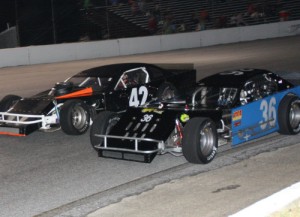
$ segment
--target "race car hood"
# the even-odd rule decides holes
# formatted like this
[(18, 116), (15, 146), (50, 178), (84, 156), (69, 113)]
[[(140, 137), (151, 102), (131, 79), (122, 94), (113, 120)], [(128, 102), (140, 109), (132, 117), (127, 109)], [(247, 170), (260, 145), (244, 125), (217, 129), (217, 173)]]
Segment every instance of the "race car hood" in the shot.
[[(121, 118), (117, 123), (111, 130), (108, 135), (138, 138), (145, 138), (152, 139), (158, 141), (166, 141), (175, 127), (175, 122), (177, 118), (183, 125), (191, 118), (201, 116), (204, 117), (212, 117), (216, 120), (221, 118), (221, 112), (216, 110), (207, 110), (187, 111), (183, 109), (175, 109), (167, 110), (169, 109), (143, 108), (129, 108), (125, 114)], [(129, 140), (108, 139), (109, 146), (112, 147), (133, 148), (133, 142)], [(145, 141), (139, 141), (139, 148), (142, 150), (157, 149), (157, 146), (153, 145), (153, 142)]]
[(53, 102), (53, 98), (49, 98), (51, 97), (47, 98), (24, 98), (20, 100), (9, 110), (8, 109), (8, 113), (24, 114), (39, 115), (46, 115), (54, 106)]
[(121, 118), (120, 120), (109, 133), (111, 135), (116, 135), (123, 136), (125, 135), (129, 137), (141, 137), (150, 138), (158, 140), (166, 140), (170, 133), (174, 128), (174, 124), (176, 118), (180, 112), (176, 111), (168, 110), (163, 110), (148, 108), (140, 109), (130, 108)]
[[(129, 108), (126, 113), (123, 114), (121, 118), (106, 136), (105, 143), (102, 147), (99, 147), (98, 155), (102, 157), (106, 157), (145, 162), (150, 163), (159, 151), (161, 149), (160, 145), (166, 140), (174, 129), (175, 125), (175, 119), (178, 114), (178, 111), (167, 111), (147, 108), (143, 109), (135, 108)], [(122, 153), (121, 156), (113, 156), (109, 153), (112, 150), (119, 153)], [(137, 139), (142, 138), (137, 145)], [(143, 156), (140, 160), (138, 156)]]

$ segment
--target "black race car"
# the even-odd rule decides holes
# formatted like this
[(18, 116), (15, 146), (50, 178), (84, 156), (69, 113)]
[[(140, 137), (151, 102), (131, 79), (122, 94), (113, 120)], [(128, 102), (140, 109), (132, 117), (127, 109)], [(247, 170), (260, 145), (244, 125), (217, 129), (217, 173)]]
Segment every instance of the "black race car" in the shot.
[(91, 128), (90, 135), (91, 144), (101, 157), (107, 157), (138, 161), (149, 162), (158, 154), (170, 153), (176, 155), (183, 155), (190, 163), (207, 163), (212, 161), (216, 155), (218, 146), (228, 144), (235, 146), (247, 141), (258, 138), (277, 131), (283, 134), (296, 134), (300, 132), (300, 87), (267, 70), (253, 69), (244, 69), (233, 71), (225, 71), (200, 80), (184, 100), (174, 100), (155, 102), (142, 107), (130, 108), (121, 115), (111, 112), (104, 112), (98, 115)]
[[(107, 110), (115, 112), (121, 112), (125, 110), (130, 106), (139, 106), (144, 104), (155, 97), (161, 100), (174, 97), (177, 93), (185, 89), (196, 81), (196, 73), (194, 69), (166, 69), (152, 64), (138, 63), (125, 63), (108, 65), (89, 69), (81, 72), (67, 79), (63, 82), (59, 82), (51, 89), (28, 98), (23, 98), (13, 95), (8, 95), (4, 97), (0, 103), (0, 134), (19, 136), (24, 136), (38, 129), (46, 131), (52, 131), (61, 128), (66, 134), (75, 135), (79, 135), (86, 132), (95, 115), (103, 110)], [(179, 66), (172, 65), (176, 68)]]

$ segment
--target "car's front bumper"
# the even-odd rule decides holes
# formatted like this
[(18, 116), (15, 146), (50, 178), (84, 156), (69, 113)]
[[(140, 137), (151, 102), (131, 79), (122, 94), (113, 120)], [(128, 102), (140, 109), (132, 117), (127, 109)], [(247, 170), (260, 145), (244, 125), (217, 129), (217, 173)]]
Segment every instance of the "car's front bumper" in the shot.
[[(158, 153), (162, 153), (164, 149), (164, 141), (157, 140), (148, 138), (141, 138), (121, 136), (109, 135), (104, 135), (96, 134), (95, 136), (103, 138), (103, 144), (99, 144), (99, 145), (94, 147), (99, 150), (98, 151), (100, 157), (104, 157), (136, 161), (141, 161), (149, 164)], [(113, 145), (109, 142), (113, 140)]]
[(19, 114), (12, 113), (6, 112), (0, 112), (0, 134), (4, 135), (19, 136), (25, 136), (41, 128), (45, 129), (49, 128), (50, 124), (53, 124), (58, 123), (56, 115), (52, 116), (39, 115)]

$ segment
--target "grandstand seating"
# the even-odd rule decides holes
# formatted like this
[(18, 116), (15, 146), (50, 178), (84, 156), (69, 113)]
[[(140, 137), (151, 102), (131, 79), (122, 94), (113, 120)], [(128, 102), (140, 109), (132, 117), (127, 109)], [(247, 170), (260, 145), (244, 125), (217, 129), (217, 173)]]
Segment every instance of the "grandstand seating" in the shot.
[(81, 17), (83, 24), (82, 31), (89, 34), (91, 40), (98, 39), (106, 39), (104, 35), (109, 34), (109, 39), (121, 38), (141, 36), (147, 35), (149, 34), (147, 30), (141, 27), (134, 24), (130, 21), (122, 18), (118, 15), (114, 13), (110, 6), (110, 11), (102, 8), (93, 8), (87, 11), (85, 10), (81, 10)]
[[(289, 20), (293, 20), (300, 19), (300, 0), (281, 1), (283, 2), (282, 6), (276, 8), (275, 13), (267, 16), (261, 16), (255, 19), (247, 16), (247, 8), (250, 2), (260, 5), (262, 1), (257, 1), (241, 0), (237, 1), (231, 0), (220, 1), (216, 0), (191, 0), (187, 1), (177, 0), (156, 1), (157, 2), (161, 2), (160, 7), (162, 14), (168, 10), (172, 12), (175, 21), (183, 21), (188, 28), (188, 32), (194, 30), (191, 18), (192, 13), (196, 13), (200, 14), (200, 11), (205, 9), (209, 14), (210, 19), (206, 24), (206, 29), (210, 29), (217, 28), (215, 24), (216, 20), (221, 16), (224, 16), (228, 18), (239, 13), (244, 13), (244, 19), (248, 25), (255, 25), (264, 23), (279, 22), (279, 12), (282, 8), (290, 13)], [(111, 21), (109, 21), (110, 25), (110, 38), (120, 38), (138, 36), (150, 34), (148, 31), (148, 17), (140, 13), (133, 15), (129, 4), (125, 4), (118, 6), (108, 6), (107, 8)], [(102, 23), (100, 24), (100, 20), (107, 20), (103, 16), (103, 11), (99, 13), (94, 9), (94, 15), (90, 17), (90, 21), (97, 22), (105, 28), (109, 25)], [(155, 6), (155, 1), (149, 1), (147, 1), (149, 11), (153, 10)], [(275, 5), (277, 4), (277, 0), (269, 0), (267, 3)], [(261, 12), (264, 13), (263, 9)]]

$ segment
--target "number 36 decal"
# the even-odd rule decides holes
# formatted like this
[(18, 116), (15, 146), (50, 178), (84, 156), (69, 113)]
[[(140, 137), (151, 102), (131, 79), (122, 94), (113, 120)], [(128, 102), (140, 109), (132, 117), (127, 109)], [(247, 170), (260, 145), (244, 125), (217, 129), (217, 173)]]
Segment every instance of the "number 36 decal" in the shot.
[[(129, 100), (129, 106), (132, 107), (136, 107), (145, 104), (148, 96), (148, 90), (145, 86), (141, 86), (141, 87), (132, 88), (132, 89)], [(140, 97), (141, 95), (141, 101), (140, 99), (139, 95)]]
[(260, 125), (262, 130), (266, 129), (269, 125), (269, 128), (275, 127), (276, 123), (277, 116), (276, 111), (276, 107), (275, 109), (276, 104), (276, 100), (273, 96), (269, 101), (268, 103), (267, 100), (264, 100), (261, 102), (260, 109), (262, 112), (262, 116), (263, 120), (260, 121)]

